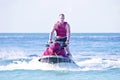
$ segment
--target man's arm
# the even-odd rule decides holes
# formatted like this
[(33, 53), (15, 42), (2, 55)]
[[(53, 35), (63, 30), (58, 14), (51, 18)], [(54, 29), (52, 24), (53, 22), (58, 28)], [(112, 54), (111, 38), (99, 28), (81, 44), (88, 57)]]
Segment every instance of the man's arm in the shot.
[(68, 24), (66, 25), (67, 35), (67, 42), (69, 42), (70, 38), (70, 33), (71, 33), (70, 29), (70, 25)]
[(52, 40), (53, 34), (55, 30), (55, 25), (54, 25), (49, 35), (49, 42), (53, 41)]

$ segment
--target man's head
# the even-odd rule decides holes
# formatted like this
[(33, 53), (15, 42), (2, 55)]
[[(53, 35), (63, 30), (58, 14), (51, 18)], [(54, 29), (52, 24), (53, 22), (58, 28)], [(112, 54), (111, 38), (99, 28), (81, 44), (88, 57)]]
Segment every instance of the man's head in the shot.
[(64, 14), (59, 14), (59, 16), (60, 22), (64, 22), (65, 17)]

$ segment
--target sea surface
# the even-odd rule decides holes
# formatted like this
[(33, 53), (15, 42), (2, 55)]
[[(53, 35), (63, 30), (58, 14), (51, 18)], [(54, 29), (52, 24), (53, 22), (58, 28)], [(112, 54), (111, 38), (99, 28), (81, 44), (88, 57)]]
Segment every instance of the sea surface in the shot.
[(59, 64), (53, 65), (43, 64), (38, 61), (39, 57), (44, 51), (46, 48), (45, 46), (48, 40), (49, 33), (0, 33), (0, 80), (120, 80), (120, 33), (72, 33), (71, 36), (70, 43), (69, 45), (71, 53), (73, 57), (72, 58), (78, 66), (76, 67), (72, 64)]

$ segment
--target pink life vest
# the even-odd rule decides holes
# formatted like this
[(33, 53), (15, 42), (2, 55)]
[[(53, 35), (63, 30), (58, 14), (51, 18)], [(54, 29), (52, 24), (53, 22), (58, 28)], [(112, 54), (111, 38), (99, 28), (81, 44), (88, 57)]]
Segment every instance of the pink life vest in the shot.
[(65, 21), (62, 25), (59, 21), (55, 24), (56, 26), (55, 30), (57, 35), (57, 36), (62, 37), (66, 37), (66, 31), (67, 33), (66, 28), (67, 21), (66, 23)]

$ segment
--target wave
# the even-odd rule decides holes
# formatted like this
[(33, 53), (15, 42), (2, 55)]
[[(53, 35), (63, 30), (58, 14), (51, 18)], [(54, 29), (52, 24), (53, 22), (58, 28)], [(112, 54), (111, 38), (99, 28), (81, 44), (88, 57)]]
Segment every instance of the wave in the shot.
[(0, 48), (0, 60), (14, 59), (22, 58), (26, 58), (28, 56), (24, 54), (26, 53), (22, 50), (18, 48)]
[(76, 64), (70, 63), (72, 64), (68, 63), (62, 63), (56, 64), (52, 65), (54, 64), (41, 63), (38, 61), (39, 57), (35, 57), (35, 56), (30, 59), (29, 57), (25, 59), (21, 59), (5, 60), (1, 61), (1, 63), (6, 62), (10, 62), (5, 65), (1, 64), (0, 67), (0, 71), (7, 70), (63, 70), (78, 71), (82, 71), (97, 70), (104, 70), (116, 68), (120, 68), (120, 59), (110, 59), (94, 58), (86, 58), (84, 59), (80, 58), (83, 60), (77, 60), (79, 61), (74, 60), (78, 66), (74, 65)]
[(115, 68), (120, 68), (120, 59), (116, 60), (117, 59), (111, 59), (107, 60), (109, 59), (95, 58), (93, 58), (91, 59), (79, 62), (78, 61), (78, 65), (84, 67), (83, 71), (84, 70), (88, 70), (86, 71), (91, 70), (103, 70)]
[(73, 59), (76, 63), (79, 66), (73, 65), (75, 64), (66, 63), (62, 63), (54, 65), (47, 64), (45, 63), (41, 63), (38, 61), (39, 57), (39, 55), (35, 54), (28, 54), (26, 53), (22, 50), (18, 48), (5, 49), (1, 48), (3, 49), (0, 49), (0, 71), (5, 70), (22, 70), (20, 69), (25, 70), (64, 70), (77, 71), (81, 71), (98, 70), (103, 70), (116, 68), (120, 68), (120, 58), (118, 54), (118, 56), (116, 55), (107, 54), (102, 52), (103, 53), (97, 53), (97, 56), (96, 53), (92, 52), (82, 52), (77, 54), (73, 53), (74, 54)]

